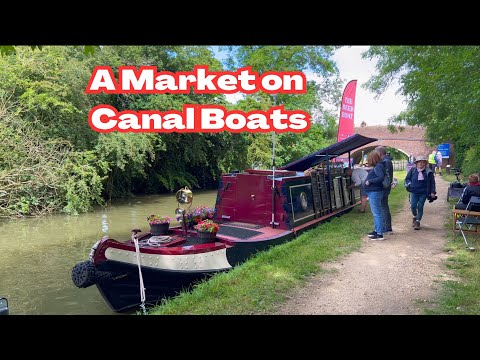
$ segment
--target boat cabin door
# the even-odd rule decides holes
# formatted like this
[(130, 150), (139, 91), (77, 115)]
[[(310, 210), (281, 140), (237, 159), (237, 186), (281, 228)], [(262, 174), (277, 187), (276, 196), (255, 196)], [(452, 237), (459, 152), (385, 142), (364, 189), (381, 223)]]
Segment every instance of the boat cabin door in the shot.
[[(266, 176), (247, 174), (239, 174), (237, 182), (237, 203), (235, 207), (235, 213), (234, 217), (235, 221), (244, 222), (248, 222), (257, 224), (266, 225), (271, 221), (271, 198), (272, 194), (271, 185), (271, 181)], [(267, 209), (267, 203), (269, 206)]]

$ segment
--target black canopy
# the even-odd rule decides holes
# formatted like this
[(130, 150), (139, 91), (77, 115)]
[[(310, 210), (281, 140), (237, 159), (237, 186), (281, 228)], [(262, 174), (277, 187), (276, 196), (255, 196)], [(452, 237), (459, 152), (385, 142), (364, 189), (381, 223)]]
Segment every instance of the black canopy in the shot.
[(324, 161), (334, 158), (370, 143), (378, 140), (379, 139), (366, 137), (358, 134), (355, 134), (341, 141), (306, 156), (298, 160), (292, 162), (278, 169), (285, 170), (304, 171)]

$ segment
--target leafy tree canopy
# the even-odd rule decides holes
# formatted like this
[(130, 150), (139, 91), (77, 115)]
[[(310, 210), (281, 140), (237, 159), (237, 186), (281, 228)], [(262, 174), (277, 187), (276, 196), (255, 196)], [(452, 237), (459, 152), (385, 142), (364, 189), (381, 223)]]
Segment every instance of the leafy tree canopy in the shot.
[(365, 87), (381, 95), (395, 79), (399, 81), (400, 91), (408, 101), (408, 109), (390, 122), (412, 125), (420, 125), (426, 128), (427, 140), (435, 144), (449, 142), (454, 144), (457, 161), (460, 165), (465, 158), (467, 149), (471, 149), (469, 153), (470, 164), (464, 164), (469, 168), (478, 170), (480, 166), (480, 160), (475, 160), (474, 154), (480, 153), (478, 145), (478, 136), (475, 130), (479, 128), (480, 122), (479, 108), (480, 104), (480, 83), (477, 78), (480, 71), (480, 47), (476, 46), (374, 46), (362, 55), (366, 58), (378, 60), (376, 67), (379, 73), (372, 77)]

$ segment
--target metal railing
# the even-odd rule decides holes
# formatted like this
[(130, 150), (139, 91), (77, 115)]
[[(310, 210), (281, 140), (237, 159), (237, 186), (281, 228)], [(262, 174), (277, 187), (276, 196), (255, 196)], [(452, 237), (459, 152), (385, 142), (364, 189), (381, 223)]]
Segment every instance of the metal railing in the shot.
[(393, 161), (392, 162), (394, 171), (398, 171), (407, 170), (408, 161), (406, 160), (395, 160)]

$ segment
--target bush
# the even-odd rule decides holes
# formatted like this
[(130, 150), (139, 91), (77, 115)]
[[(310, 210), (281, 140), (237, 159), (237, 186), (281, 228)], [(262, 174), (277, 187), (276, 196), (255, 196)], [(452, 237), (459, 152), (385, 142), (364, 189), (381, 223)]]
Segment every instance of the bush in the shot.
[(474, 146), (467, 150), (465, 154), (465, 158), (462, 165), (462, 172), (465, 179), (471, 174), (474, 173), (480, 173), (480, 147), (476, 146)]

